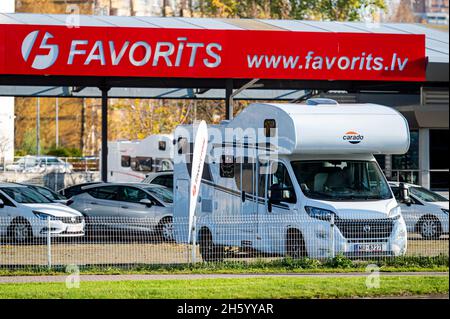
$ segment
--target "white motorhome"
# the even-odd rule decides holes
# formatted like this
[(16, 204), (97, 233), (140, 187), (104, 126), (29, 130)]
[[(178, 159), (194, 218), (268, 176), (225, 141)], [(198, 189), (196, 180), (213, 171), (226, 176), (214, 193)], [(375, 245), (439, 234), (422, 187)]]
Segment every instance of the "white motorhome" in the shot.
[(173, 135), (169, 134), (159, 134), (149, 136), (143, 140), (127, 141), (118, 141), (108, 142), (108, 181), (113, 182), (141, 182), (149, 173), (156, 172), (169, 171), (173, 170)]
[[(349, 257), (358, 256), (371, 256), (404, 255), (407, 248), (407, 236), (405, 224), (398, 204), (373, 154), (403, 154), (409, 149), (409, 130), (407, 122), (403, 116), (392, 108), (373, 104), (343, 104), (321, 99), (312, 99), (306, 104), (252, 104), (231, 121), (208, 127), (209, 138), (207, 155), (196, 213), (197, 218), (196, 231), (203, 259), (214, 260), (221, 258), (224, 247), (241, 247), (266, 253), (286, 255), (296, 258), (302, 256), (322, 258), (343, 254)], [(189, 203), (190, 164), (194, 127), (190, 126), (178, 126), (175, 132), (176, 148), (174, 158), (174, 202), (175, 236), (178, 242), (188, 242), (186, 221)]]

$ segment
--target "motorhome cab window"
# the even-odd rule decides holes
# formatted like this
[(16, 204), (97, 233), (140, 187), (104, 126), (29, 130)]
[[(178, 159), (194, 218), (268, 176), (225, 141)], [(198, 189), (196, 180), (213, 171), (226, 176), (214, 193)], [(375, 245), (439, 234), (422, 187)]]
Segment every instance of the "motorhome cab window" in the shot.
[(130, 167), (131, 165), (131, 157), (129, 156), (121, 156), (121, 166), (124, 167)]
[(272, 165), (276, 165), (276, 169), (274, 173), (269, 175), (268, 182), (268, 197), (273, 199), (274, 195), (273, 193), (277, 191), (279, 194), (277, 196), (280, 201), (291, 203), (297, 202), (295, 192), (292, 181), (290, 177), (287, 169), (284, 164), (280, 163), (275, 163)]
[(390, 189), (379, 167), (375, 161), (364, 161), (324, 160), (322, 161), (293, 161), (291, 164), (299, 184), (305, 196), (316, 199), (352, 201), (390, 199), (392, 196)]
[(134, 165), (132, 165), (132, 169), (136, 171), (142, 171), (151, 172), (153, 169), (153, 161), (151, 157), (136, 157), (134, 163)]

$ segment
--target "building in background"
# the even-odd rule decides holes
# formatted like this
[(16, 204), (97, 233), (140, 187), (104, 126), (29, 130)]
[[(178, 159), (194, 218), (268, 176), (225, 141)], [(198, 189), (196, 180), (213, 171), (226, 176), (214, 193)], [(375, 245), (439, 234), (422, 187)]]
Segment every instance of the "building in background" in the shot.
[(384, 21), (399, 22), (415, 22), (438, 25), (449, 25), (449, 0), (386, 0), (387, 10), (387, 14), (384, 15)]
[[(14, 97), (0, 97), (0, 167), (5, 162), (12, 162), (14, 158)], [(0, 13), (10, 13), (14, 12), (15, 4), (15, 0), (0, 0)]]

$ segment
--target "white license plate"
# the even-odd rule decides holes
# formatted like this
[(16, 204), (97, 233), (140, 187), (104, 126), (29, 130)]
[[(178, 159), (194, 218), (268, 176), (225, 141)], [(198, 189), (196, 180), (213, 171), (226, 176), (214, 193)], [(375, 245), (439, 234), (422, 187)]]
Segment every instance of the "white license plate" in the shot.
[(357, 252), (379, 252), (386, 251), (386, 244), (372, 243), (370, 244), (356, 244), (354, 247), (354, 251)]
[(70, 233), (77, 232), (81, 232), (83, 230), (82, 226), (76, 225), (78, 226), (68, 226), (66, 230), (66, 231)]

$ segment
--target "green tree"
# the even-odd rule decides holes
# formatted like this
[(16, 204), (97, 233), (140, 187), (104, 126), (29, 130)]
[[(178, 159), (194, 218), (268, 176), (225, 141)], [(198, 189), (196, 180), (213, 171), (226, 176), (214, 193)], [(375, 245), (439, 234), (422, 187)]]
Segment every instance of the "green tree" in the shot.
[(29, 129), (31, 130), (27, 130), (24, 134), (22, 143), (16, 152), (16, 155), (20, 156), (27, 155), (35, 155), (36, 153), (36, 130), (34, 129), (35, 130)]
[(312, 13), (317, 20), (340, 21), (357, 21), (361, 20), (364, 14), (371, 13), (372, 15), (379, 9), (386, 9), (385, 0), (320, 0), (315, 2), (314, 9)]
[(331, 21), (359, 21), (368, 13), (374, 14), (377, 10), (386, 8), (385, 0), (247, 0), (243, 1), (231, 0), (206, 0), (200, 2), (199, 9), (202, 15), (217, 17), (238, 18), (254, 18), (295, 19), (322, 20)]

